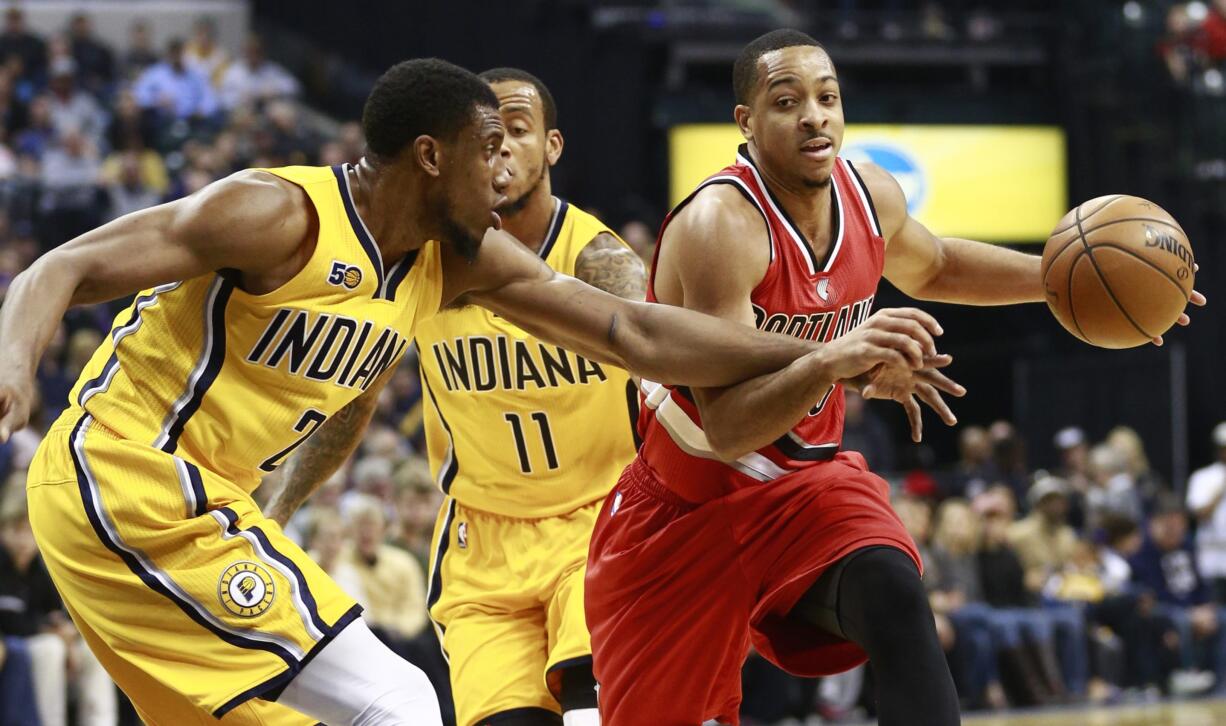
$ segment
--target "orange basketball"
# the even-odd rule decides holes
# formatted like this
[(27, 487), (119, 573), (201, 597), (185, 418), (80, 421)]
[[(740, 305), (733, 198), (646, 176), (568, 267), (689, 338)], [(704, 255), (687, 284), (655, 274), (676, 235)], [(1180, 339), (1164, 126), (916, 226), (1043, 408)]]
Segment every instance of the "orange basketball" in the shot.
[(1123, 194), (1094, 198), (1073, 209), (1061, 220), (1045, 244), (1042, 260), (1042, 276), (1048, 305), (1057, 320), (1073, 335), (1092, 345), (1107, 348), (1125, 348), (1143, 345), (1173, 326), (1187, 305), (1195, 283), (1194, 256), (1184, 230), (1164, 209), (1144, 199)]

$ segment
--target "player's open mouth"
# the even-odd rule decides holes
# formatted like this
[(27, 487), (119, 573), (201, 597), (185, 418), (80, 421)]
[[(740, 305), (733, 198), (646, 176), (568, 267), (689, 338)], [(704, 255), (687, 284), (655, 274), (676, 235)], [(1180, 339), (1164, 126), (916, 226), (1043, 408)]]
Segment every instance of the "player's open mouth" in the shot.
[(817, 138), (805, 142), (801, 147), (801, 152), (805, 155), (816, 160), (825, 160), (829, 158), (833, 155), (833, 144), (829, 139), (823, 138)]

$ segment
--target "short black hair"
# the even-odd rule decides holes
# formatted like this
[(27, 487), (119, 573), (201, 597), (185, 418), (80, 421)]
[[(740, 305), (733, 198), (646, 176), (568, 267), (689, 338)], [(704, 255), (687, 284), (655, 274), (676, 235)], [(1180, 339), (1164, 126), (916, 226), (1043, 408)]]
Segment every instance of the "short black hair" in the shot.
[(487, 70), (479, 74), (480, 78), (490, 84), (506, 81), (518, 81), (530, 84), (535, 88), (541, 100), (544, 117), (547, 129), (557, 129), (557, 113), (555, 101), (551, 93), (544, 83), (536, 76), (524, 70), (510, 67), (500, 67)]
[(438, 58), (406, 60), (393, 66), (377, 80), (367, 99), (363, 110), (362, 125), (368, 149), (376, 157), (391, 160), (421, 134), (449, 141), (474, 120), (474, 109), (479, 107), (498, 108), (497, 98), (488, 85), (470, 71)]
[(792, 29), (778, 29), (760, 36), (745, 46), (741, 51), (734, 65), (733, 74), (733, 88), (737, 104), (748, 104), (757, 80), (757, 64), (762, 55), (772, 51), (790, 47), (811, 46), (824, 50), (823, 46), (808, 34)]

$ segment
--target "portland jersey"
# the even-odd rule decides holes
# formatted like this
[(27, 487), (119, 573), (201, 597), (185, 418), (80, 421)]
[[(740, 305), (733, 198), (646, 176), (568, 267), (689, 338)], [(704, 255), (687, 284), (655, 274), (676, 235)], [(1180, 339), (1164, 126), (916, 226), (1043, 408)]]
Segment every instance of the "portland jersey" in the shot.
[[(418, 326), (416, 334), (425, 399), (425, 428), (431, 469), (443, 491), (470, 508), (518, 518), (548, 517), (566, 513), (605, 496), (635, 454), (634, 425), (638, 395), (624, 370), (590, 360), (566, 349), (539, 340), (484, 308), (472, 306), (444, 311)], [(598, 233), (611, 233), (601, 221), (562, 200), (555, 200), (555, 210), (540, 256), (551, 268), (573, 276), (576, 258)]]
[[(762, 281), (752, 290), (751, 299), (757, 329), (827, 343), (863, 323), (870, 315), (884, 263), (885, 244), (867, 188), (849, 161), (836, 157), (830, 188), (832, 216), (831, 243), (824, 259), (817, 259), (810, 245), (769, 190), (744, 145), (739, 150), (736, 162), (705, 181), (666, 218), (658, 242), (672, 219), (700, 190), (715, 184), (731, 184), (759, 211), (767, 227), (771, 258)], [(644, 382), (640, 428), (644, 439), (641, 456), (670, 488), (687, 500), (700, 503), (746, 486), (770, 481), (807, 466), (832, 459), (839, 450), (843, 428), (844, 402), (842, 386), (834, 385), (814, 402), (808, 414), (774, 443), (731, 462), (719, 461), (709, 444), (689, 389)], [(655, 261), (647, 299), (654, 301)]]
[(113, 329), (87, 365), (74, 388), (66, 416), (79, 418), (83, 408), (94, 420), (124, 439), (143, 442), (222, 476), (250, 491), (337, 411), (368, 389), (384, 371), (395, 366), (410, 342), (415, 324), (437, 312), (441, 301), (442, 277), (439, 243), (431, 242), (401, 259), (385, 261), (357, 213), (345, 167), (284, 167), (265, 170), (299, 186), (309, 195), (319, 223), (316, 247), (301, 272), (272, 292), (256, 295), (241, 290), (227, 271), (161, 285), (141, 292), (116, 318)]

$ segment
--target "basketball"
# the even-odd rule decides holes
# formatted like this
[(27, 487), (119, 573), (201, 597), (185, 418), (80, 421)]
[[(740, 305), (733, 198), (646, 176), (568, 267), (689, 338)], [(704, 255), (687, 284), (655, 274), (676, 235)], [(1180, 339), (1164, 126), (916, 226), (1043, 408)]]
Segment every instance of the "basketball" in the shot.
[(1142, 198), (1125, 195), (1111, 195), (1092, 199), (1071, 210), (1058, 224), (1045, 244), (1041, 266), (1047, 304), (1060, 324), (1080, 340), (1099, 347), (1117, 349), (1144, 345), (1168, 330), (1184, 311), (1193, 290), (1195, 274), (1194, 256), (1186, 234), (1170, 214), (1157, 205)]

